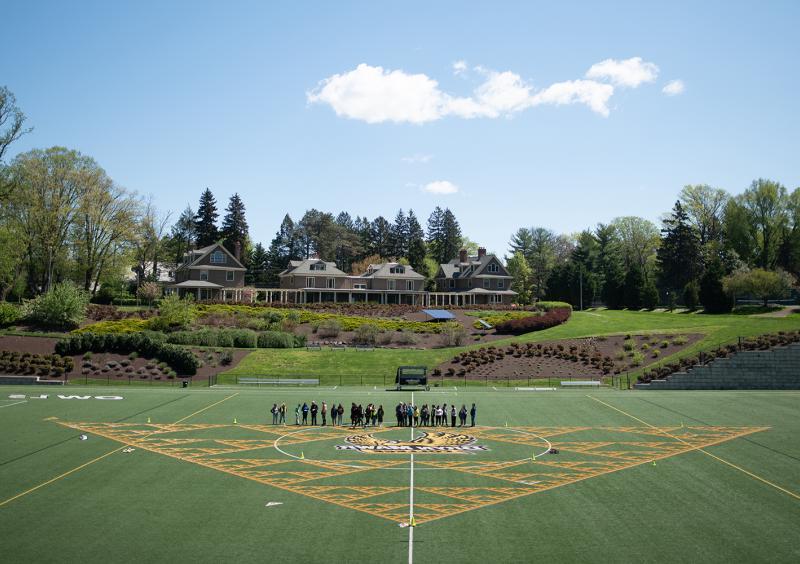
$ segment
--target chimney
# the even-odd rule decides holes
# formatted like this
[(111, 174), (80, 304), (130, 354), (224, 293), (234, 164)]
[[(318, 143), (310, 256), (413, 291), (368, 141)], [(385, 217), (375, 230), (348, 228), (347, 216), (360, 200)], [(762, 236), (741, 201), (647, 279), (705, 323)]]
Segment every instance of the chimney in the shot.
[(234, 255), (237, 261), (241, 261), (241, 242), (237, 240), (235, 243), (234, 248)]
[(466, 249), (461, 249), (459, 253), (459, 262), (462, 263), (467, 263), (468, 261), (468, 254)]
[(486, 257), (486, 248), (482, 247), (479, 247), (478, 250), (478, 260), (481, 260), (485, 255)]

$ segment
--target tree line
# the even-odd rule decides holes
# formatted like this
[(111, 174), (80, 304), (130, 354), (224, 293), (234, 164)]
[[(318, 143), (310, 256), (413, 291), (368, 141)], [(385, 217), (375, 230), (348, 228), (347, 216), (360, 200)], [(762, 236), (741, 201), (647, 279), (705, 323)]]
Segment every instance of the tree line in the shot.
[(660, 228), (650, 221), (639, 217), (621, 217), (573, 235), (559, 235), (544, 227), (522, 228), (513, 235), (509, 244), (511, 256), (506, 259), (522, 304), (538, 298), (567, 301), (578, 307), (600, 302), (611, 308), (652, 308), (659, 305), (697, 307), (701, 305), (709, 312), (729, 312), (737, 296), (748, 296), (764, 300), (787, 297), (800, 271), (800, 188), (790, 192), (777, 181), (757, 178), (742, 194), (734, 196), (724, 190), (703, 184), (684, 186), (670, 213), (665, 214)]

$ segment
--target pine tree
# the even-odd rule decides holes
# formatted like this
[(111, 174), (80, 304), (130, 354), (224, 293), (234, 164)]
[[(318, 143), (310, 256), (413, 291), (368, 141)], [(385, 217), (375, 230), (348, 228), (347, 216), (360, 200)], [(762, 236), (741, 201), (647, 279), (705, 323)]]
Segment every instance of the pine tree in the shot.
[(444, 212), (442, 220), (442, 232), (439, 262), (444, 263), (459, 255), (462, 241), (462, 235), (460, 227), (454, 215), (448, 208)]
[(302, 252), (296, 231), (295, 225), (288, 213), (282, 221), (279, 229), (272, 241), (267, 253), (268, 257), (268, 265), (266, 279), (266, 283), (271, 287), (277, 286), (279, 279), (277, 274), (286, 269), (290, 260), (297, 260), (301, 258)]
[(432, 273), (429, 274), (425, 260), (426, 254), (426, 248), (423, 230), (419, 223), (412, 209), (410, 210), (407, 217), (406, 221), (408, 228), (408, 257), (409, 263), (415, 271), (427, 277), (431, 276)]
[(261, 243), (257, 243), (250, 254), (248, 264), (248, 269), (245, 276), (246, 284), (251, 285), (262, 286), (266, 284), (267, 280), (268, 259), (269, 259), (268, 253)]
[(384, 217), (380, 216), (371, 222), (370, 233), (370, 248), (373, 254), (377, 255), (384, 259), (392, 257), (392, 232), (391, 225)]
[(392, 255), (397, 259), (404, 258), (408, 258), (409, 246), (409, 230), (408, 219), (401, 208), (395, 218), (391, 231), (391, 239)]
[(594, 232), (598, 245), (598, 252), (597, 261), (600, 278), (600, 297), (609, 309), (617, 309), (624, 307), (625, 297), (624, 287), (625, 277), (625, 272), (622, 265), (623, 261), (615, 228), (611, 225), (599, 224)]
[(216, 201), (210, 189), (206, 188), (200, 198), (198, 210), (195, 219), (196, 242), (198, 246), (202, 248), (217, 242), (219, 238), (219, 232), (216, 223), (218, 216)]
[(645, 285), (645, 280), (642, 272), (637, 263), (632, 263), (625, 276), (624, 282), (623, 299), (624, 306), (632, 310), (638, 310), (642, 308), (642, 290)]
[(179, 265), (183, 260), (184, 256), (188, 251), (194, 241), (196, 233), (195, 226), (195, 215), (190, 206), (187, 206), (172, 228), (171, 235), (170, 245), (175, 262)]
[(731, 311), (732, 307), (732, 298), (725, 293), (722, 280), (725, 275), (724, 267), (721, 260), (714, 256), (708, 263), (705, 272), (700, 281), (699, 300), (703, 306), (706, 313), (726, 313)]
[(225, 248), (230, 252), (235, 255), (236, 251), (236, 243), (238, 242), (240, 246), (241, 256), (244, 257), (244, 248), (248, 238), (248, 227), (245, 216), (245, 206), (238, 194), (236, 193), (230, 198), (222, 224), (222, 228), (219, 235), (223, 238)]
[(438, 205), (433, 211), (430, 216), (427, 223), (427, 239), (428, 249), (432, 257), (438, 263), (446, 262), (452, 258), (443, 259), (444, 253), (443, 245), (444, 231), (444, 212)]
[(697, 279), (701, 270), (701, 253), (699, 239), (696, 230), (690, 223), (690, 219), (679, 200), (674, 206), (671, 216), (664, 220), (664, 227), (662, 231), (662, 240), (657, 252), (657, 262), (659, 270), (659, 281), (662, 286), (674, 292), (682, 292), (688, 283)]

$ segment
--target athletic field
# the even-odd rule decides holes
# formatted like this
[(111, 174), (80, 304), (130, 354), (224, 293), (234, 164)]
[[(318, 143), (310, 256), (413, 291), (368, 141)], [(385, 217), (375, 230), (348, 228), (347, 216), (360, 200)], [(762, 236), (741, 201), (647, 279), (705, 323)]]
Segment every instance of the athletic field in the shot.
[[(394, 405), (412, 400), (412, 392), (387, 392), (376, 388), (231, 389), (27, 388), (0, 389), (0, 529), (4, 562), (244, 561), (303, 562), (422, 562), (643, 561), (790, 562), (800, 561), (800, 392), (636, 392), (608, 390), (496, 391), (450, 389), (413, 393), (414, 404), (477, 404), (476, 427), (396, 428)], [(348, 423), (350, 402), (383, 404), (388, 416), (383, 428), (295, 427), (294, 406), (311, 400), (342, 403)], [(275, 401), (288, 404), (287, 426), (273, 426), (269, 409)]]

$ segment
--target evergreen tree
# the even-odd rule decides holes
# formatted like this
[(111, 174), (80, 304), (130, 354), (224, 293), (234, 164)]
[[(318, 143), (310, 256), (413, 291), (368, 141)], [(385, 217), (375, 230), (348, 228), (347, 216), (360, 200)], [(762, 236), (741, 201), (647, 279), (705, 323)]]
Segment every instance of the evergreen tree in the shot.
[(705, 313), (726, 313), (731, 311), (732, 307), (732, 298), (725, 293), (722, 280), (725, 275), (725, 271), (721, 260), (717, 257), (713, 257), (706, 266), (706, 270), (700, 281), (699, 296), (699, 301), (703, 305)]
[(444, 263), (458, 256), (461, 248), (462, 239), (462, 235), (460, 227), (453, 213), (448, 208), (444, 211), (442, 219), (442, 232), (440, 250), (439, 262)]
[(279, 282), (278, 273), (286, 269), (290, 260), (299, 260), (302, 256), (302, 251), (294, 222), (287, 213), (282, 221), (279, 229), (272, 241), (267, 253), (268, 257), (268, 266), (266, 276), (266, 285), (273, 287), (277, 286)]
[(235, 255), (236, 242), (240, 243), (241, 257), (245, 257), (245, 245), (248, 240), (248, 227), (245, 216), (245, 206), (238, 194), (236, 193), (230, 198), (222, 224), (222, 228), (219, 235), (223, 238), (223, 244), (228, 251)]
[(680, 201), (676, 201), (671, 216), (664, 220), (663, 237), (657, 252), (657, 262), (659, 270), (659, 280), (662, 286), (674, 292), (682, 291), (689, 282), (697, 279), (701, 270), (701, 251), (698, 235)]
[(195, 226), (195, 215), (190, 206), (187, 206), (172, 228), (170, 239), (170, 246), (174, 260), (178, 265), (182, 262), (184, 256), (189, 250), (194, 241), (196, 233)]
[(392, 254), (396, 259), (404, 258), (408, 258), (409, 248), (410, 243), (409, 236), (409, 230), (408, 219), (401, 208), (395, 218), (391, 231), (391, 240)]
[(609, 309), (618, 309), (624, 307), (625, 299), (625, 271), (622, 265), (623, 261), (615, 229), (612, 225), (599, 224), (594, 232), (598, 244), (597, 253), (597, 261), (600, 278), (599, 282), (601, 286), (600, 293), (601, 298)]
[(216, 224), (218, 216), (216, 201), (210, 189), (206, 188), (200, 198), (198, 210), (195, 219), (196, 244), (201, 248), (216, 243), (219, 238), (219, 232)]
[(527, 304), (531, 303), (531, 280), (532, 272), (527, 261), (520, 251), (516, 251), (512, 257), (507, 259), (507, 269), (509, 273), (513, 278), (511, 288), (518, 293), (516, 301), (521, 304)]
[(638, 264), (632, 263), (626, 274), (624, 279), (623, 298), (624, 306), (632, 310), (638, 310), (643, 307), (642, 300), (642, 291), (645, 285), (645, 280), (641, 269)]
[(390, 223), (382, 216), (378, 216), (371, 224), (370, 229), (370, 248), (373, 254), (377, 255), (384, 259), (392, 257), (393, 252), (392, 243), (392, 228)]
[(430, 215), (427, 224), (427, 239), (428, 249), (433, 259), (438, 263), (443, 263), (448, 261), (454, 257), (443, 258), (445, 254), (444, 251), (444, 212), (438, 205)]
[(361, 217), (357, 216), (354, 222), (354, 230), (359, 242), (359, 246), (360, 252), (353, 258), (357, 261), (362, 260), (371, 253), (372, 245), (371, 223), (367, 217)]
[(683, 302), (685, 306), (691, 310), (696, 309), (699, 303), (699, 285), (696, 280), (692, 280), (685, 285), (683, 292)]
[(263, 286), (267, 283), (269, 262), (269, 256), (266, 250), (261, 243), (257, 243), (250, 254), (247, 264), (248, 269), (245, 276), (246, 283), (249, 285)]
[(643, 308), (650, 309), (654, 309), (659, 305), (660, 299), (658, 290), (652, 276), (649, 279), (645, 280), (644, 285), (641, 289), (640, 296), (640, 301)]
[(415, 271), (427, 277), (429, 277), (436, 274), (428, 272), (427, 265), (425, 260), (426, 254), (426, 248), (423, 230), (416, 217), (412, 209), (410, 210), (406, 220), (408, 228), (408, 252), (407, 256), (409, 263)]

